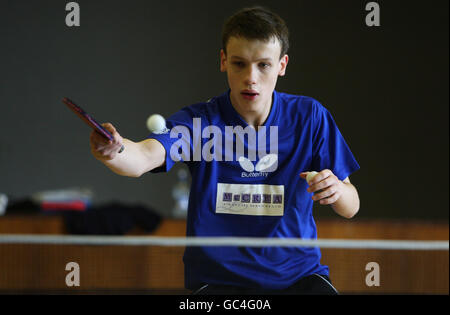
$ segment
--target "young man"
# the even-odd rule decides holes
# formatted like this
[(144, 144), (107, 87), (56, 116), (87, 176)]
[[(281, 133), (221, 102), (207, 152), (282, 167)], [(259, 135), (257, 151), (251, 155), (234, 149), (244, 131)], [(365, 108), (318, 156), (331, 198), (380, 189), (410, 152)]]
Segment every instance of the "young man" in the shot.
[[(150, 135), (148, 139), (137, 143), (121, 137), (111, 124), (103, 124), (114, 136), (114, 141), (106, 142), (96, 133), (91, 133), (91, 147), (93, 155), (119, 175), (138, 177), (147, 172), (169, 171), (176, 161), (182, 160), (190, 169), (192, 181), (187, 221), (187, 236), (277, 237), (282, 238), (317, 238), (316, 226), (312, 215), (313, 201), (329, 206), (338, 214), (346, 218), (354, 217), (359, 208), (359, 196), (348, 176), (359, 168), (330, 114), (320, 103), (310, 97), (290, 95), (274, 91), (278, 77), (285, 75), (288, 62), (288, 30), (283, 20), (277, 15), (263, 8), (257, 7), (239, 11), (226, 22), (223, 32), (223, 48), (221, 52), (221, 71), (227, 73), (230, 90), (206, 102), (186, 107), (168, 119), (167, 126), (170, 132)], [(210, 247), (188, 247), (184, 255), (186, 287), (200, 294), (257, 294), (261, 293), (284, 294), (337, 294), (328, 277), (328, 267), (320, 264), (321, 255), (319, 248), (268, 247), (264, 248)], [(308, 171), (320, 172), (309, 183), (305, 181)]]

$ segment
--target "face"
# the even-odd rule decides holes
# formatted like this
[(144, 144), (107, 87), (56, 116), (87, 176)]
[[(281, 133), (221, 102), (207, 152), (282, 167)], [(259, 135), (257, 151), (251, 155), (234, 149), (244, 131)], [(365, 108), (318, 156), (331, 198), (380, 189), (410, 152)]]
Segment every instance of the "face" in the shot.
[(272, 101), (272, 96), (279, 75), (284, 77), (288, 61), (287, 54), (280, 59), (281, 45), (277, 39), (266, 42), (258, 40), (248, 40), (243, 38), (231, 37), (228, 42), (227, 47), (227, 55), (221, 50), (221, 72), (227, 72), (229, 86), (231, 90), (230, 97), (233, 105), (240, 114), (254, 114), (270, 112)]

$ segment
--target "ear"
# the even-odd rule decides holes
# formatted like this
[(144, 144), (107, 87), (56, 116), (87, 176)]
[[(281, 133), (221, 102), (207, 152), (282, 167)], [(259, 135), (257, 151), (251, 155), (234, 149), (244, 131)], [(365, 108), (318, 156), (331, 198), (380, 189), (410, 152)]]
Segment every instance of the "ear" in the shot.
[(220, 70), (221, 72), (225, 72), (227, 71), (227, 67), (226, 60), (227, 59), (226, 54), (223, 49), (222, 49), (220, 53)]
[(284, 76), (286, 72), (286, 69), (288, 64), (289, 58), (287, 54), (281, 58), (279, 65), (280, 65), (280, 69), (278, 75), (280, 76)]

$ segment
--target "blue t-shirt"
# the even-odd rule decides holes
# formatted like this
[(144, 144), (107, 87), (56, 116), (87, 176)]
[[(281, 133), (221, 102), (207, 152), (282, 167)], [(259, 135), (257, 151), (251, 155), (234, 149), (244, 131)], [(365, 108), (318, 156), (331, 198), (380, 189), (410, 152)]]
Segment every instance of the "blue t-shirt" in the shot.
[[(271, 112), (263, 127), (256, 130), (249, 126), (231, 105), (229, 91), (206, 102), (186, 107), (166, 120), (168, 131), (163, 134), (152, 134), (148, 137), (158, 140), (166, 150), (166, 165), (152, 172), (169, 171), (176, 162), (180, 160), (188, 165), (192, 178), (187, 220), (187, 236), (209, 237), (214, 236), (294, 238), (314, 239), (318, 237), (312, 211), (313, 207), (312, 194), (307, 192), (307, 182), (298, 175), (302, 172), (330, 169), (341, 181), (360, 168), (329, 112), (317, 101), (310, 97), (291, 95), (274, 91)], [(328, 276), (328, 267), (320, 264), (321, 255), (320, 248), (281, 247), (246, 248), (239, 247), (187, 247), (184, 256), (186, 289), (195, 289), (206, 283), (269, 289), (285, 289), (303, 277), (315, 273)]]

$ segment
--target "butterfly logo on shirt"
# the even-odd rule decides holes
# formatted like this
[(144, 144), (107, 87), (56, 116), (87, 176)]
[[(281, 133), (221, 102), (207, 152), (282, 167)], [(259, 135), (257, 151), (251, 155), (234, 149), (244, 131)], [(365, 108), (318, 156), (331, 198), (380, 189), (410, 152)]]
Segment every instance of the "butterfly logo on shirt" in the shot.
[(243, 170), (248, 173), (243, 172), (240, 177), (267, 177), (268, 173), (276, 171), (278, 164), (278, 156), (275, 154), (268, 154), (262, 158), (257, 162), (255, 167), (252, 161), (242, 156), (238, 160), (240, 165)]

